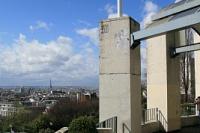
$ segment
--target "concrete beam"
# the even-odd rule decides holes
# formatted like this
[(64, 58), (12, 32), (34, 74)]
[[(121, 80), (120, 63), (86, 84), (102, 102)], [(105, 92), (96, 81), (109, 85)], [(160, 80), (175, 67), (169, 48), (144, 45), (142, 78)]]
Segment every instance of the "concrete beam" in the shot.
[(187, 15), (186, 16), (171, 20), (171, 19), (160, 24), (144, 29), (133, 33), (132, 35), (134, 39), (132, 46), (133, 44), (134, 46), (134, 42), (135, 42), (147, 39), (161, 35), (164, 35), (169, 32), (174, 31), (178, 31), (189, 28), (195, 27), (195, 26), (200, 24), (200, 12), (195, 12), (195, 13)]
[(187, 45), (179, 47), (174, 48), (172, 52), (173, 55), (171, 56), (175, 56), (174, 57), (179, 54), (181, 53), (190, 52), (196, 51), (200, 50), (200, 43), (194, 43), (196, 44)]

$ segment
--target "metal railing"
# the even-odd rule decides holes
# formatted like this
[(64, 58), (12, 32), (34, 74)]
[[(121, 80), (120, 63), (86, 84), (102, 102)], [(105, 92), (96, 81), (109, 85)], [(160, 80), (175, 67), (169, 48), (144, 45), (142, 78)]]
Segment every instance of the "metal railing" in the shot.
[(161, 111), (159, 109), (158, 114), (158, 121), (160, 122), (159, 126), (162, 127), (159, 129), (164, 129), (166, 131), (168, 127), (168, 123)]
[(97, 127), (102, 128), (111, 128), (113, 133), (117, 133), (117, 117), (113, 117), (111, 118), (99, 123), (98, 125), (97, 123)]
[(196, 105), (192, 103), (188, 103), (186, 104), (182, 104), (181, 107), (181, 116), (189, 116), (197, 114), (196, 113)]
[(124, 122), (122, 126), (123, 128), (123, 133), (125, 133), (125, 131), (128, 131), (128, 133), (131, 133), (131, 131), (125, 123)]
[(159, 108), (154, 108), (150, 109), (147, 109), (142, 111), (142, 124), (147, 124), (149, 122), (159, 122), (159, 126), (162, 127), (159, 129), (164, 129), (166, 130), (168, 126), (168, 124), (165, 118), (160, 110), (157, 109)]
[(147, 109), (142, 111), (142, 124), (143, 124), (154, 121), (158, 121), (158, 108), (154, 108), (150, 109)]

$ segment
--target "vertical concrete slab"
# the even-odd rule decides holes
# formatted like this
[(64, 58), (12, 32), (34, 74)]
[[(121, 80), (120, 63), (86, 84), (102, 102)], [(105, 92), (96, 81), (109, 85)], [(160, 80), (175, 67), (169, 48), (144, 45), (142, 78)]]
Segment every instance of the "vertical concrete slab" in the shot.
[(180, 70), (179, 63), (179, 57), (173, 58), (170, 57), (170, 48), (174, 47), (174, 46), (178, 41), (179, 36), (178, 36), (174, 33), (168, 33), (168, 34), (152, 38), (147, 40), (147, 106), (149, 109), (152, 108), (158, 108), (160, 111), (159, 118), (161, 121), (163, 125), (163, 127), (167, 132), (176, 130), (180, 129), (181, 125), (180, 114), (180, 101), (179, 68)]
[(141, 83), (140, 60), (140, 46), (134, 49), (130, 49), (131, 43), (131, 38), (130, 34), (134, 31), (139, 30), (139, 24), (135, 21), (129, 17), (122, 17), (106, 20), (101, 22), (100, 29), (100, 84), (99, 88), (100, 90), (100, 122), (115, 116), (117, 116), (118, 122), (117, 129), (118, 133), (123, 133), (123, 124), (126, 124), (129, 129), (134, 133), (141, 133)]
[[(195, 62), (195, 98), (199, 96), (200, 96), (200, 51), (196, 51), (194, 52)], [(200, 41), (200, 36), (196, 33), (194, 31), (194, 43), (199, 43)]]

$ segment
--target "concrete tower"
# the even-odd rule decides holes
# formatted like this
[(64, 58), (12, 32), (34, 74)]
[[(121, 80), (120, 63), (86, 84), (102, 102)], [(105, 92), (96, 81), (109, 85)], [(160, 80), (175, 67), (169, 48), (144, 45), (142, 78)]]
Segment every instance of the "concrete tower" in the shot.
[(117, 115), (117, 129), (118, 133), (126, 133), (128, 131), (127, 129), (123, 132), (123, 125), (125, 125), (134, 133), (141, 133), (141, 87), (140, 54), (140, 46), (133, 49), (130, 48), (131, 44), (131, 33), (135, 31), (139, 30), (139, 24), (135, 21), (129, 17), (119, 17), (117, 18), (109, 19), (101, 22), (100, 27), (100, 87), (99, 85), (100, 91), (100, 122), (104, 121)]

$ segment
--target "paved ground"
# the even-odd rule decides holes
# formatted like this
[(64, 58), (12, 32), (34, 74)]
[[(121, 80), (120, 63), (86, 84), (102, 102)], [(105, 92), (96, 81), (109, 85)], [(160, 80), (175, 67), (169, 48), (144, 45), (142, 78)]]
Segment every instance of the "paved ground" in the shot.
[[(169, 132), (172, 133), (200, 133), (200, 124), (199, 126), (191, 127), (186, 127), (180, 130), (181, 131)], [(157, 132), (160, 133), (164, 133), (162, 132)]]
[(195, 126), (197, 127), (190, 127), (184, 128), (180, 131), (174, 132), (172, 133), (200, 133), (200, 126)]

